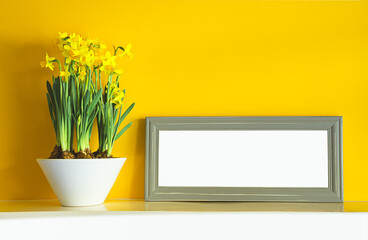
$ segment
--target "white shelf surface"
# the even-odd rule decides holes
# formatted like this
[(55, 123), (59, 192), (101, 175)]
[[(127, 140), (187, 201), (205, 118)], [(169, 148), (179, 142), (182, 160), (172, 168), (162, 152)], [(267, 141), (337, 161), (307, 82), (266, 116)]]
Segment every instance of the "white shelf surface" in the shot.
[(8, 240), (19, 239), (55, 240), (64, 239), (71, 240), (78, 239), (127, 239), (131, 240), (142, 239), (158, 239), (162, 240), (183, 239), (268, 239), (297, 240), (310, 239), (329, 239), (338, 240), (343, 239), (368, 240), (368, 203), (364, 202), (334, 203), (252, 203), (180, 202), (163, 203), (159, 202), (145, 202), (141, 200), (109, 200), (103, 205), (88, 207), (61, 207), (57, 200), (46, 200), (42, 201), (0, 201), (0, 239)]

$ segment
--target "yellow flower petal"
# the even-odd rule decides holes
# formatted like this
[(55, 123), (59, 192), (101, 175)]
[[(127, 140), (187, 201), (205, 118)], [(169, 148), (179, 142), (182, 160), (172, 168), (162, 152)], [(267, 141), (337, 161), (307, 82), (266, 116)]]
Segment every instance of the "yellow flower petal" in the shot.
[(128, 44), (125, 49), (125, 51), (126, 55), (130, 57), (132, 59), (134, 56), (133, 52), (132, 54), (131, 51), (132, 45), (130, 44)]
[(117, 55), (120, 57), (126, 55), (131, 59), (135, 56), (134, 55), (131, 51), (132, 45), (130, 44), (128, 44), (124, 49), (123, 53)]
[(67, 71), (60, 71), (60, 76), (62, 76), (66, 77), (70, 76), (70, 73)]
[(121, 75), (123, 71), (120, 69), (115, 69), (115, 71), (114, 72), (119, 75)]
[(62, 39), (66, 38), (68, 35), (65, 31), (64, 33), (59, 32), (59, 38)]
[(49, 57), (48, 53), (46, 53), (46, 60), (41, 62), (40, 64), (42, 67), (49, 68), (53, 71), (54, 70), (53, 61), (56, 59), (53, 57)]

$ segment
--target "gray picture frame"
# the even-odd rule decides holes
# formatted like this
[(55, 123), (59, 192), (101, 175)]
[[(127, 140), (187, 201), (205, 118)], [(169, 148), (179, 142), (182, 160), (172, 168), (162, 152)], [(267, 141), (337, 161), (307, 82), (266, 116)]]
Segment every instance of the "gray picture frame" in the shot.
[[(343, 202), (343, 180), (342, 157), (342, 116), (315, 116), (313, 117), (146, 117), (146, 124), (145, 180), (145, 201), (231, 201), (298, 202)], [(159, 130), (270, 130), (327, 130), (328, 138), (328, 188), (260, 188), (238, 187), (166, 187), (158, 186), (158, 165), (159, 161), (158, 156)]]

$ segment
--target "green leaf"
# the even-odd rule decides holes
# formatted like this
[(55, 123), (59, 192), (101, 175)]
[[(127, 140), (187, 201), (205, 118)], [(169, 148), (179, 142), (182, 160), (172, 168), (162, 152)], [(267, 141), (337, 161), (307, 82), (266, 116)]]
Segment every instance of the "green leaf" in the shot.
[(54, 107), (54, 109), (56, 105), (54, 93), (52, 88), (48, 80), (46, 83), (47, 89), (49, 94)]
[(58, 108), (60, 108), (59, 105), (60, 107), (61, 102), (60, 91), (60, 87), (59, 78), (55, 78), (53, 85), (53, 94), (55, 101), (55, 105), (59, 107)]
[(89, 103), (89, 101), (90, 93), (88, 89), (85, 94), (83, 99), (82, 112), (86, 112), (87, 111), (87, 107)]
[(50, 95), (47, 93), (46, 93), (48, 104), (50, 116), (52, 121), (55, 132), (56, 135), (57, 131), (57, 127), (56, 123), (57, 124), (55, 120), (54, 112), (51, 100), (50, 99)]
[(127, 115), (128, 115), (135, 105), (135, 103), (131, 104), (121, 117), (120, 117), (118, 122), (116, 128), (119, 128), (120, 125)]
[(102, 89), (99, 89), (99, 90), (94, 97), (92, 101), (89, 105), (87, 111), (87, 115), (90, 115), (95, 108), (95, 107), (100, 99), (100, 98), (102, 94)]
[[(60, 127), (61, 120), (60, 111), (58, 106), (56, 97), (54, 93), (54, 90), (56, 89), (52, 89), (51, 85), (47, 80), (47, 83), (46, 83), (50, 98), (53, 105), (53, 108), (55, 116), (55, 120), (57, 123), (56, 125), (58, 129), (57, 133), (59, 131)], [(54, 80), (54, 85), (53, 83), (54, 87), (57, 81)], [(58, 136), (60, 135), (58, 134), (57, 134)]]
[(88, 123), (87, 131), (88, 131), (92, 128), (94, 121), (95, 118), (98, 113), (97, 110), (93, 116), (94, 117), (90, 119), (92, 120)]
[(120, 139), (120, 137), (132, 124), (132, 122), (131, 122), (125, 126), (116, 136), (114, 140), (115, 142), (119, 137)]
[(68, 144), (69, 150), (71, 150), (70, 146), (70, 142), (73, 140), (71, 139), (73, 128), (72, 130), (72, 126), (71, 115), (72, 115), (71, 110), (71, 100), (69, 95), (67, 99), (66, 113), (67, 115), (66, 114), (67, 120), (67, 134)]
[(71, 89), (70, 93), (71, 97), (71, 103), (73, 115), (76, 115), (77, 113), (77, 105), (76, 92), (75, 79), (76, 78), (72, 77), (71, 82)]

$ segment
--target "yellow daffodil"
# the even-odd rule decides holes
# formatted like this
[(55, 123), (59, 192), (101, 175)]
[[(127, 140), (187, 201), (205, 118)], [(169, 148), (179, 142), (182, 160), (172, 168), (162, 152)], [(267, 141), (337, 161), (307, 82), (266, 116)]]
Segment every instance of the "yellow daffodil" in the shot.
[(107, 50), (107, 45), (101, 42), (99, 45), (100, 51), (104, 51)]
[(114, 72), (115, 73), (119, 75), (121, 75), (123, 71), (120, 69), (115, 69)]
[(78, 70), (79, 75), (82, 81), (84, 81), (87, 74), (86, 68), (84, 66), (80, 66)]
[(91, 67), (94, 63), (95, 58), (94, 55), (93, 51), (89, 49), (86, 45), (84, 45), (80, 47), (79, 52), (79, 62), (83, 65), (88, 65), (86, 66)]
[[(115, 95), (115, 97), (118, 93), (120, 89), (118, 88), (116, 82), (112, 82), (110, 86), (110, 95), (113, 96)], [(108, 91), (106, 88), (106, 92)]]
[(116, 66), (116, 56), (112, 56), (110, 52), (108, 51), (107, 51), (104, 57), (104, 59), (102, 63), (102, 65), (100, 69), (101, 71), (106, 73), (107, 74), (111, 73), (114, 69)]
[(72, 41), (76, 36), (76, 35), (77, 34), (73, 33), (69, 35), (69, 37)]
[(66, 39), (64, 38), (68, 37), (68, 35), (65, 31), (64, 33), (59, 32), (59, 39)]
[(73, 40), (73, 42), (76, 42), (80, 45), (83, 40), (83, 39), (78, 33)]
[(94, 63), (94, 57), (93, 52), (90, 52), (82, 56), (80, 56), (80, 63), (84, 65), (88, 65), (86, 66), (91, 67)]
[(55, 58), (53, 57), (49, 57), (48, 53), (46, 53), (46, 59), (45, 61), (41, 61), (40, 65), (43, 67), (48, 68), (53, 71), (54, 70), (54, 66), (51, 64), (54, 62)]
[(103, 43), (96, 40), (91, 40), (88, 46), (90, 46), (90, 48), (93, 52), (95, 57), (95, 61), (94, 65), (96, 66), (100, 66), (105, 58), (105, 53), (106, 55), (107, 48), (106, 44)]
[(69, 56), (69, 53), (70, 49), (71, 49), (69, 45), (65, 44), (66, 45), (63, 45), (62, 49), (59, 49), (62, 51), (62, 55), (66, 58), (70, 57)]
[(79, 42), (77, 40), (76, 42), (74, 38), (73, 40), (70, 44), (71, 49), (76, 50), (78, 50), (80, 46)]
[(123, 53), (122, 53), (117, 56), (122, 56), (127, 55), (131, 60), (134, 56), (134, 55), (131, 51), (132, 45), (130, 44), (128, 44), (124, 49)]
[(122, 100), (125, 95), (124, 92), (119, 89), (119, 91), (115, 94), (117, 95), (113, 95), (112, 103), (113, 102), (117, 102)]
[(69, 40), (68, 35), (65, 31), (64, 33), (59, 32), (58, 44), (59, 50), (63, 51), (64, 49), (64, 45), (66, 45), (68, 41)]
[(115, 104), (114, 108), (117, 109), (124, 106), (124, 103), (123, 105), (122, 100), (117, 100), (119, 101), (115, 101), (114, 104)]
[[(122, 74), (122, 70), (117, 67), (116, 59), (117, 57), (126, 55), (131, 58), (135, 55), (131, 52), (132, 45), (130, 44), (123, 48), (119, 47), (117, 48), (122, 50), (121, 54), (117, 54), (116, 51), (111, 52), (107, 50), (107, 45), (97, 39), (85, 38), (75, 33), (69, 34), (65, 32), (59, 32), (58, 41), (58, 46), (65, 60), (61, 62), (66, 64), (65, 70), (66, 68), (74, 74), (80, 76), (81, 80), (84, 80), (87, 74), (87, 69), (91, 70), (96, 69), (107, 75), (111, 74), (115, 74), (119, 75)], [(53, 62), (55, 62), (55, 58), (50, 58), (47, 54), (46, 61), (41, 62), (41, 66), (47, 67), (52, 70), (54, 69)], [(67, 70), (59, 74), (67, 79), (68, 74)]]
[(60, 71), (60, 76), (65, 77), (69, 77), (70, 76), (70, 72), (66, 71)]
[[(124, 91), (121, 91), (118, 87), (116, 83), (117, 82), (112, 82), (110, 86), (110, 103), (114, 104), (115, 105), (115, 109), (119, 108), (119, 107), (123, 106), (123, 105), (122, 101), (125, 95)], [(108, 90), (109, 89), (106, 89), (106, 93)]]
[(69, 56), (72, 60), (73, 59), (79, 56), (80, 51), (76, 49), (72, 49), (74, 50), (70, 50), (69, 52)]
[(64, 59), (66, 60), (65, 61), (68, 66), (71, 62), (72, 60), (72, 59), (68, 57)]

